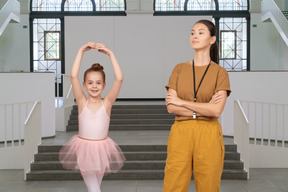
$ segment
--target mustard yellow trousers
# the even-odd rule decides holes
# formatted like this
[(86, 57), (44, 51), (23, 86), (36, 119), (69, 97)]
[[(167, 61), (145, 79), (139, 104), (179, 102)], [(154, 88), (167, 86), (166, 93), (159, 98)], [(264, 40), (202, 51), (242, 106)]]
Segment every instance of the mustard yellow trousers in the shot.
[(187, 192), (191, 181), (192, 172), (193, 170), (195, 184), (197, 192), (219, 192), (220, 190), (221, 177), (223, 169), (223, 164), (225, 151), (221, 126), (218, 121), (190, 120), (183, 121), (177, 121), (172, 125), (167, 146), (167, 155), (163, 188), (163, 192)]

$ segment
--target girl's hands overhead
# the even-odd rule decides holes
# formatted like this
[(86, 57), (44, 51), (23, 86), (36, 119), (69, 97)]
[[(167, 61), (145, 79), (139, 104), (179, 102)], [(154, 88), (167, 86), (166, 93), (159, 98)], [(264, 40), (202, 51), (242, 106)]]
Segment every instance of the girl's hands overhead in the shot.
[(80, 49), (84, 52), (91, 50), (91, 49), (95, 49), (95, 44), (97, 43), (91, 42), (86, 43), (88, 44), (83, 45)]
[(103, 53), (109, 56), (112, 52), (105, 44), (99, 43), (95, 43), (95, 49), (99, 50), (97, 51)]

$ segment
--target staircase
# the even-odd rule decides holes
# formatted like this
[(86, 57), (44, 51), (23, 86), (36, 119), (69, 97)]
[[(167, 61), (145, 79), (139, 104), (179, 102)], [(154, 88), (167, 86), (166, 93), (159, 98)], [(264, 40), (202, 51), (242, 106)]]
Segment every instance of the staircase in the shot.
[[(163, 180), (164, 174), (165, 161), (167, 156), (167, 150), (166, 145), (120, 145), (126, 158), (125, 165), (118, 173), (108, 175), (103, 178), (106, 180)], [(174, 120), (174, 115), (167, 114), (166, 105), (114, 105), (112, 109), (110, 131), (117, 130), (121, 130), (125, 131), (130, 130), (169, 130)], [(78, 171), (64, 170), (58, 159), (59, 155), (59, 151), (62, 146), (49, 146), (41, 145), (38, 149), (38, 154), (35, 155), (35, 160), (31, 165), (31, 172), (27, 174), (27, 180), (80, 180), (83, 178)], [(247, 179), (247, 173), (243, 169), (243, 162), (240, 161), (240, 155), (237, 151), (237, 146), (234, 144), (229, 145), (225, 144), (225, 151), (224, 170), (222, 175), (222, 179)], [(74, 131), (78, 130), (77, 121), (78, 112), (76, 106), (74, 106), (67, 129), (67, 131)]]
[[(262, 0), (261, 5), (261, 11), (262, 15), (261, 19), (263, 22), (268, 21), (272, 21), (282, 38), (288, 47), (288, 23), (287, 16), (285, 16), (277, 5), (274, 0)], [(285, 13), (286, 15), (286, 12)]]
[[(0, 36), (1, 36), (7, 26), (10, 22), (15, 22), (19, 23), (20, 21), (20, 3), (16, 0), (7, 0), (7, 2), (5, 4), (2, 2), (1, 1), (0, 19)], [(3, 7), (2, 8), (2, 4), (4, 4)]]
[(288, 22), (288, 11), (282, 11), (283, 14), (287, 20)]
[[(114, 105), (111, 112), (110, 131), (117, 130), (125, 130), (123, 131), (132, 130), (170, 130), (171, 126), (174, 121), (175, 115), (167, 113), (166, 105)], [(66, 131), (78, 131), (78, 106), (73, 106), (72, 114), (71, 114)]]

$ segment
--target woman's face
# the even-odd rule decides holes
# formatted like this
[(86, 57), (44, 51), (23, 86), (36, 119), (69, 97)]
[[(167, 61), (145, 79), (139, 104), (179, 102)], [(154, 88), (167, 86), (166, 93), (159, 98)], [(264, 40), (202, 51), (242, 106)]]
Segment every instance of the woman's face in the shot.
[(86, 90), (90, 97), (97, 97), (101, 96), (101, 94), (105, 87), (105, 82), (103, 81), (103, 77), (101, 73), (96, 71), (94, 71), (87, 73), (87, 74), (85, 82), (83, 82), (83, 86), (85, 90)]
[(193, 27), (191, 31), (190, 40), (190, 44), (193, 49), (197, 51), (198, 50), (204, 50), (206, 49), (210, 50), (210, 46), (216, 41), (216, 37), (215, 36), (211, 37), (210, 32), (207, 27), (207, 26), (201, 23), (196, 23)]

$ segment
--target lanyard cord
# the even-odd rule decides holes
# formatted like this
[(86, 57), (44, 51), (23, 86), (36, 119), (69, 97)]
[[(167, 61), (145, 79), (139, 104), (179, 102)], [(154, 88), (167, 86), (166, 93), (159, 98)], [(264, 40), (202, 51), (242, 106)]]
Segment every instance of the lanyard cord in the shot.
[(195, 74), (194, 59), (192, 65), (193, 71), (194, 86), (194, 102), (196, 102), (196, 99), (198, 91), (207, 72), (211, 63), (211, 59), (205, 71), (199, 84), (197, 90), (196, 89)]

